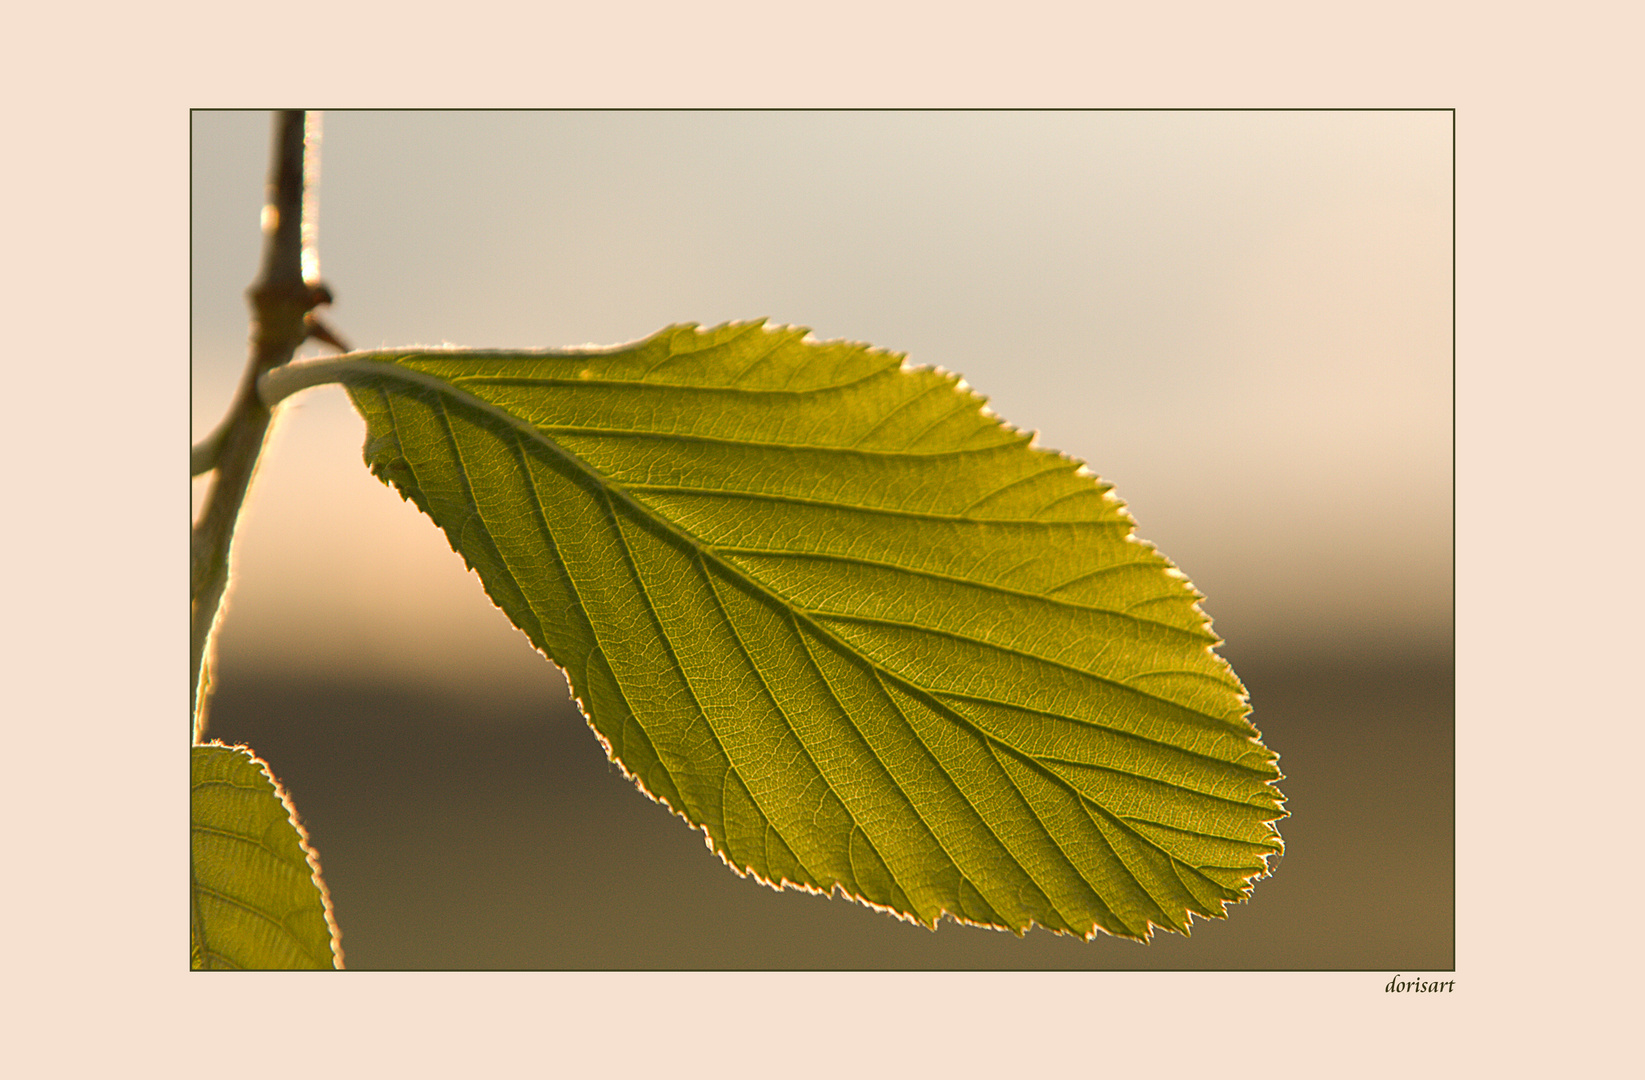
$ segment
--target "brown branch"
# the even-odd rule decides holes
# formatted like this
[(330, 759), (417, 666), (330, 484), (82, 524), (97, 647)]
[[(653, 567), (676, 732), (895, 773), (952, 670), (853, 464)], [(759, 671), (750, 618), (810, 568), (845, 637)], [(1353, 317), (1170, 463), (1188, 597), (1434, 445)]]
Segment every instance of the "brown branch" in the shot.
[[(304, 236), (307, 154), (317, 155), (317, 123), (300, 110), (276, 113), (272, 156), (264, 215), (264, 245), (260, 274), (247, 292), (253, 315), (252, 349), (236, 397), (225, 420), (191, 455), (191, 473), (215, 470), (211, 488), (191, 535), (191, 718), (196, 742), (204, 737), (210, 687), (209, 650), (229, 578), (232, 536), (269, 428), (271, 413), (257, 395), (256, 380), (263, 372), (289, 362), (317, 325), (307, 318), (314, 307), (330, 301), (329, 291), (316, 280), (304, 280), (305, 239), (313, 245), (313, 225)], [(312, 249), (305, 253), (315, 266)]]

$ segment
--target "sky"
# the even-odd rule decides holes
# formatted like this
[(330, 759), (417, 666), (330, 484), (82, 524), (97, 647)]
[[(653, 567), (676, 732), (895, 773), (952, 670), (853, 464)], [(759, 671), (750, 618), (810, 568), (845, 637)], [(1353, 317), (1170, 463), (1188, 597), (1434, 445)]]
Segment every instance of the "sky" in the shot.
[[(1149, 539), (1200, 587), (1228, 656), (1450, 647), (1452, 560), (1452, 132), (1449, 112), (640, 112), (327, 112), (317, 201), (319, 268), (338, 300), (325, 317), (356, 348), (440, 343), (507, 348), (622, 343), (672, 324), (763, 317), (908, 354), (908, 362), (959, 371), (1000, 416), (1114, 483)], [(220, 661), (320, 674), (378, 671), (429, 680), (540, 681), (546, 667), (492, 606), (437, 530), (359, 465), (363, 427), (338, 387), (310, 390), (283, 409), (240, 528)], [(246, 359), (246, 288), (256, 273), (271, 119), (263, 112), (194, 112), (192, 120), (192, 350), (194, 438), (203, 437), (222, 415)]]

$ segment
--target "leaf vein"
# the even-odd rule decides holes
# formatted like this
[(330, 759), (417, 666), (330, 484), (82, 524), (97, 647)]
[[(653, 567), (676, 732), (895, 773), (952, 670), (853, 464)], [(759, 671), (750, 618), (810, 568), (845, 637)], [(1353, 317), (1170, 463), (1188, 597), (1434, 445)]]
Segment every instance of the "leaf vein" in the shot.
[[(728, 771), (735, 771), (729, 755), (685, 672), (676, 649), (667, 633), (653, 599), (639, 570), (638, 563), (622, 527), (621, 519), (608, 491), (603, 493), (607, 514), (633, 581), (649, 615), (657, 637), (691, 699), (691, 706), (716, 748)], [(723, 795), (720, 810), (721, 836), (726, 835)], [(611, 674), (621, 688), (621, 676), (614, 665)], [(722, 776), (722, 794), (724, 781)]]
[[(1075, 925), (1064, 914), (1030, 868), (1017, 855), (967, 793), (921, 735), (902, 707), (885, 687), (883, 675), (876, 667), (873, 671), (882, 693), (901, 717), (905, 728), (930, 762), (947, 781), (952, 791), (966, 806), (1001, 850), (1006, 851), (1048, 908), (1068, 926)], [(964, 880), (986, 899), (986, 895), (939, 837), (938, 842)]]
[[(881, 617), (841, 613), (818, 613), (816, 617), (823, 620), (889, 627), (946, 638), (1030, 660), (1089, 677), (1145, 698), (1188, 711), (1216, 722), (1226, 724), (1223, 718), (1199, 711), (1192, 706), (1137, 688), (1118, 678), (1082, 668), (1072, 664), (1012, 647), (1001, 645), (964, 633)], [(1180, 674), (1195, 674), (1184, 669)]]
[[(1043, 521), (1021, 518), (973, 518), (962, 515), (865, 505), (841, 501), (756, 491), (661, 484), (621, 484), (597, 473), (604, 483), (627, 492), (649, 492), (752, 500), (806, 506), (909, 519), (964, 523), (988, 527), (1033, 527), (1045, 531), (1072, 531), (1082, 528), (1134, 528), (1134, 523), (1122, 520)], [(650, 513), (659, 514), (656, 510), (648, 508)], [(561, 453), (570, 453), (560, 448)]]
[[(1006, 754), (1016, 758), (1026, 757), (1013, 749), (999, 744), (984, 733), (979, 734), (990, 754), (1000, 766), (1001, 773), (1016, 792), (1037, 826), (1053, 846), (1073, 876), (1084, 888), (1086, 892), (1107, 917), (1122, 924), (1095, 886), (1079, 868), (1061, 841), (1043, 818), (1021, 786), (1005, 767), (999, 755)], [(1077, 927), (1076, 922), (1064, 919), (1072, 927)]]
[[(770, 441), (684, 432), (629, 428), (605, 428), (587, 425), (545, 423), (532, 425), (546, 434), (618, 439), (639, 439), (721, 446), (755, 450), (799, 451), (858, 456), (866, 459), (898, 461), (913, 459), (930, 461), (971, 457), (999, 450), (1001, 446), (985, 446), (925, 451), (908, 450), (862, 449), (855, 445)], [(1046, 469), (1024, 479), (1033, 479), (1053, 470)]]
[(308, 951), (284, 923), (274, 916), (246, 901), (224, 892), (201, 883), (196, 880), (193, 886), (198, 892), (245, 911), (261, 919), (278, 928), (285, 937), (297, 945), (306, 955)]
[[(900, 684), (914, 696), (926, 701), (928, 705), (945, 714), (956, 724), (976, 734), (990, 748), (997, 746), (1023, 761), (1025, 765), (1039, 772), (1054, 784), (1061, 787), (1075, 799), (1077, 803), (1083, 807), (1097, 805), (1082, 792), (1029, 755), (1023, 753), (1001, 742), (986, 731), (980, 728), (965, 717), (954, 710), (932, 694), (903, 677), (890, 672), (883, 672), (884, 677), (892, 679)], [(1095, 887), (1074, 867), (1075, 877), (1095, 893)], [(1013, 787), (1027, 803), (1026, 797), (1013, 781)], [(1121, 865), (1126, 865), (1129, 871), (1129, 866), (1120, 858)], [(1056, 843), (1053, 836), (1051, 842)], [(1108, 812), (1103, 808), (1104, 814)], [(1137, 877), (1133, 871), (1132, 876)], [(1007, 773), (1007, 779), (1011, 779)], [(1048, 896), (1046, 901), (1050, 903)], [(1098, 900), (1101, 901), (1100, 893)]]
[(1049, 474), (1074, 469), (1076, 465), (1054, 459), (1052, 464), (1035, 472), (1017, 478), (986, 493), (975, 499), (958, 513), (967, 517), (975, 508), (992, 500), (1003, 493), (1019, 486), (1032, 483)]
[(191, 830), (241, 842), (273, 856), (283, 865), (291, 865), (281, 853), (266, 843), (259, 837), (197, 822), (191, 824)]
[[(946, 384), (940, 383), (933, 383), (916, 394), (900, 402), (894, 407), (886, 412), (869, 427), (860, 433), (850, 446), (855, 448), (891, 421), (894, 417), (935, 392), (943, 388)], [(900, 453), (903, 451), (891, 451), (891, 453)]]
[[(758, 680), (763, 692), (817, 776), (832, 794), (832, 789), (803, 739), (795, 729), (791, 720), (771, 689), (768, 681), (746, 645), (742, 635), (725, 604), (703, 553), (699, 551), (697, 555), (697, 565), (714, 598), (721, 617), (741, 653)], [(768, 825), (789, 849), (795, 860), (808, 876), (815, 877), (800, 857), (797, 847), (762, 809)], [(849, 807), (844, 807), (854, 827), (858, 824)], [(750, 798), (755, 797), (750, 789)]]
[[(1222, 841), (1253, 847), (1258, 847), (1277, 850), (1271, 845), (1241, 837), (1229, 836), (1176, 826), (1153, 820), (1136, 814), (1118, 815), (1122, 821), (1137, 822), (1166, 831), (1202, 839)], [(1239, 804), (1248, 808), (1248, 804)], [(1235, 870), (1241, 867), (1230, 867)]]
[(538, 624), (535, 637), (540, 641), (543, 637), (540, 619), (513, 567), (503, 555), (481, 513), (479, 501), (470, 478), (470, 465), (464, 456), (451, 420), (449, 405), (443, 397), (437, 397), (438, 413), (449, 450), (457, 467), (456, 471), (469, 512), (462, 524), (459, 535), (466, 535), (471, 525), (495, 559), (496, 564), (507, 575), (509, 583), (524, 602), (532, 620)]
[[(704, 548), (722, 555), (744, 555), (758, 557), (859, 565), (901, 572), (913, 576), (965, 586), (1003, 596), (1016, 597), (1045, 602), (1070, 611), (1087, 612), (1130, 618), (1134, 621), (1192, 634), (1194, 632), (1173, 624), (1130, 615), (1125, 611), (1082, 602), (1064, 600), (1045, 593), (1003, 585), (996, 582), (970, 578), (873, 558), (830, 552), (811, 552), (800, 550), (705, 544)], [(1000, 573), (1001, 577), (1009, 576), (1017, 567), (1013, 566)], [(1035, 560), (1027, 559), (1016, 565), (1024, 565)], [(1128, 567), (1137, 563), (1119, 564)]]
[[(917, 808), (874, 750), (817, 660), (810, 641), (801, 626), (801, 617), (791, 609), (787, 615), (814, 673), (847, 721), (847, 726), (876, 763), (893, 789), (902, 797), (908, 808), (933, 842), (941, 848), (941, 843)], [(876, 855), (896, 889), (908, 897), (909, 893), (898, 878), (894, 868), (868, 834), (859, 824), (856, 829), (862, 834), (863, 840)], [(843, 796), (834, 792), (856, 824), (856, 816)], [(852, 859), (852, 870), (859, 884), (858, 894), (863, 895), (857, 870)], [(816, 632), (822, 632), (807, 621), (806, 625)]]
[[(551, 454), (562, 460), (600, 495), (604, 513), (613, 528), (622, 563), (650, 622), (650, 630), (684, 689), (684, 699), (677, 706), (682, 729), (689, 732), (699, 724), (718, 751), (718, 763), (724, 762), (725, 771), (720, 777), (722, 786), (741, 781), (754, 812), (764, 821), (761, 835), (768, 871), (773, 843), (783, 843), (791, 847), (787, 857), (804, 874), (815, 879), (812, 871), (776, 825), (727, 752), (722, 732), (716, 730), (715, 721), (704, 707), (699, 689), (687, 674), (685, 656), (670, 637), (658, 605), (667, 596), (662, 583), (673, 583), (674, 558), (658, 563), (649, 554), (649, 544), (655, 539), (695, 556), (694, 565), (714, 598), (714, 608), (702, 607), (703, 616), (709, 623), (694, 623), (695, 626), (712, 626), (717, 617), (734, 640), (736, 648), (752, 670), (767, 699), (813, 772), (834, 798), (843, 800), (817, 762), (818, 746), (812, 746), (796, 727), (796, 718), (788, 714), (774, 692), (772, 680), (776, 675), (758, 666), (745, 629), (733, 621), (725, 588), (747, 589), (759, 602), (774, 605), (794, 629), (809, 664), (846, 721), (846, 730), (854, 732), (870, 759), (890, 782), (875, 781), (883, 793), (877, 799), (896, 793), (896, 797), (912, 811), (913, 819), (898, 828), (910, 828), (909, 837), (915, 836), (910, 827), (915, 821), (936, 846), (925, 858), (936, 864), (937, 852), (961, 875), (961, 889), (952, 892), (952, 902), (963, 907), (971, 894), (982, 905), (988, 919), (1011, 923), (1020, 917), (1016, 906), (1009, 915), (995, 909), (997, 906), (977, 889), (974, 882), (927, 818), (927, 808), (933, 813), (946, 807), (950, 812), (962, 805), (969, 817), (936, 818), (945, 830), (963, 820), (967, 824), (967, 831), (955, 834), (971, 837), (970, 844), (977, 844), (985, 833), (1000, 850), (1010, 853), (1015, 872), (1006, 880), (1023, 882), (1015, 887), (1025, 891), (1028, 887), (1041, 894), (1037, 910), (1046, 911), (1074, 926), (1043, 882), (1051, 882), (1066, 895), (1065, 865), (1093, 896), (1115, 925), (1130, 928), (1133, 920), (1141, 917), (1144, 937), (1153, 919), (1127, 886), (1122, 891), (1127, 903), (1126, 914), (1118, 914), (1084, 875), (1025, 791), (1020, 776), (1025, 783), (1029, 773), (1013, 773), (1006, 763), (1018, 761), (1068, 794), (1139, 891), (1173, 930), (1176, 907), (1168, 908), (1154, 896), (1154, 888), (1168, 888), (1169, 879), (1152, 854), (1144, 858), (1144, 851), (1159, 852), (1193, 909), (1203, 905), (1197, 893), (1185, 884), (1184, 873), (1205, 877), (1199, 870), (1172, 855), (1142, 831), (1142, 828), (1172, 829), (1172, 826), (1147, 821), (1146, 803), (1142, 812), (1137, 812), (1128, 796), (1118, 804), (1132, 808), (1126, 817), (1085, 795), (1060, 774), (1060, 768), (1102, 769), (1116, 775), (1136, 777), (1186, 793), (1196, 800), (1208, 800), (1207, 804), (1224, 803), (1243, 808), (1270, 809), (1254, 804), (1209, 794), (1170, 780), (1160, 779), (1114, 765), (1064, 761), (1051, 755), (1036, 756), (993, 734), (958, 710), (966, 701), (986, 704), (1107, 732), (1137, 744), (1169, 749), (1173, 754), (1187, 755), (1186, 759), (1214, 763), (1218, 769), (1230, 769), (1259, 777), (1271, 785), (1278, 771), (1249, 765), (1251, 754), (1240, 752), (1241, 761), (1231, 762), (1163, 740), (1113, 728), (1100, 721), (1064, 717), (1050, 710), (991, 699), (985, 695), (928, 689), (913, 682), (916, 677), (927, 681), (943, 681), (917, 672), (914, 676), (902, 674), (847, 638), (861, 639), (861, 631), (851, 631), (852, 626), (883, 630), (896, 646), (886, 654), (894, 662), (903, 662), (904, 651), (936, 638), (963, 644), (969, 648), (984, 650), (986, 656), (1015, 658), (1049, 670), (1067, 671), (1112, 687), (1129, 697), (1161, 703), (1173, 709), (1167, 728), (1183, 731), (1202, 726), (1228, 735), (1234, 732), (1244, 735), (1254, 752), (1263, 750), (1243, 713), (1239, 719), (1219, 716), (1133, 685), (1154, 676), (1189, 676), (1238, 695), (1239, 687), (1232, 677), (1220, 678), (1217, 673), (1188, 669), (1157, 669), (1123, 676), (1102, 673), (1077, 664), (1047, 657), (1028, 650), (1045, 647), (1042, 643), (1029, 642), (1025, 647), (1003, 646), (978, 637), (977, 634), (862, 614), (845, 614), (801, 607), (740, 563), (737, 557), (814, 559), (820, 565), (882, 567), (911, 577), (945, 581), (978, 589), (996, 596), (1021, 596), (1069, 610), (1100, 614), (1126, 620), (1135, 625), (1152, 626), (1168, 631), (1163, 637), (1148, 640), (1181, 641), (1183, 635), (1209, 650), (1206, 633), (1140, 616), (1131, 610), (1155, 603), (1181, 600), (1175, 596), (1159, 596), (1128, 604), (1122, 612), (1088, 603), (1075, 603), (1050, 595), (1127, 566), (1141, 567), (1143, 570), (1169, 569), (1168, 563), (1155, 566), (1146, 558), (1127, 563), (1115, 563), (1076, 574), (1041, 594), (865, 558), (715, 545), (695, 536), (687, 527), (672, 520), (645, 496), (701, 497), (707, 500), (701, 512), (733, 513), (734, 507), (724, 505), (732, 500), (756, 501), (769, 508), (782, 504), (844, 512), (861, 517), (965, 524), (981, 528), (1031, 529), (1027, 536), (1049, 541), (1074, 536), (1091, 537), (1090, 530), (1122, 530), (1127, 540), (1136, 525), (1122, 511), (1109, 520), (1048, 521), (1043, 519), (1063, 499), (1089, 496), (1084, 489), (1048, 501), (1036, 510), (1031, 518), (980, 519), (971, 515), (999, 496), (1067, 465), (1067, 458), (1008, 482), (971, 501), (959, 513), (934, 513), (893, 507), (864, 506), (843, 500), (667, 484), (621, 484), (558, 443), (553, 436), (583, 435), (594, 438), (654, 438), (675, 443), (734, 444), (757, 452), (759, 449), (808, 449), (824, 454), (894, 455), (904, 459), (956, 458), (959, 455), (998, 447), (979, 447), (977, 450), (895, 452), (859, 449), (866, 439), (884, 430), (885, 425), (915, 402), (927, 400), (929, 394), (939, 392), (943, 387), (928, 387), (873, 420), (873, 424), (848, 446), (803, 447), (780, 442), (754, 442), (749, 440), (730, 440), (715, 436), (612, 430), (595, 426), (560, 425), (539, 428), (455, 383), (471, 386), (482, 385), (481, 381), (457, 379), (453, 381), (410, 368), (358, 359), (332, 363), (325, 371), (338, 378), (375, 385), (397, 379), (425, 391), (430, 388), (438, 395), (439, 413), (447, 443), (460, 475), (459, 489), (468, 502), (468, 516), (453, 523), (458, 536), (468, 535), (470, 544), (489, 544), (501, 573), (520, 596), (526, 596), (520, 585), (520, 571), (503, 560), (494, 538), (479, 513), (479, 504), (475, 501), (475, 482), (471, 477), (453, 428), (453, 410), (476, 410), (484, 415), (501, 420), (515, 431), (514, 452), (530, 473), (528, 458)], [(1021, 844), (1033, 836), (1049, 840), (1051, 847), (1043, 850), (1037, 840), (1025, 849), (1029, 854), (1038, 853), (1034, 859), (1025, 861), (1002, 838), (996, 822), (990, 821), (910, 719), (905, 705), (912, 705), (892, 694), (893, 685), (923, 704), (916, 711), (921, 723), (927, 723), (925, 707), (981, 741), (980, 749), (984, 749), (1007, 780), (1021, 806), (1027, 806), (1030, 818), (1008, 831)], [(934, 793), (945, 788), (956, 802), (943, 799), (941, 806), (924, 808), (890, 771), (887, 762), (868, 741), (861, 724), (866, 721), (847, 708), (840, 689), (831, 684), (818, 659), (824, 655), (817, 648), (836, 651), (847, 661), (848, 667), (831, 667), (840, 678), (846, 679), (854, 699), (864, 696), (878, 710), (890, 707), (883, 719), (888, 725), (886, 738), (896, 736), (900, 753), (912, 752), (915, 746), (936, 771), (925, 773), (923, 765), (915, 791), (923, 791), (929, 785)], [(542, 388), (559, 383), (597, 390), (593, 401), (599, 403), (599, 391), (637, 385), (647, 390), (687, 393), (701, 391), (734, 392), (761, 395), (780, 393), (801, 397), (881, 378), (891, 368), (877, 368), (835, 386), (794, 391), (785, 386), (780, 392), (768, 388), (752, 389), (746, 387), (677, 387), (651, 380), (664, 365), (687, 355), (688, 349), (677, 349), (673, 338), (665, 342), (668, 355), (650, 365), (639, 384), (620, 380), (553, 380), (534, 376), (489, 376), (493, 384), (530, 384)], [(852, 806), (845, 806), (853, 834), (859, 834), (869, 847), (856, 850), (851, 843), (846, 843), (851, 872), (858, 877), (857, 891), (861, 893), (860, 872), (857, 869), (857, 853), (873, 851), (880, 860), (895, 892), (902, 896), (897, 902), (912, 907), (913, 903), (891, 866), (869, 841)], [(951, 381), (945, 384), (956, 396), (951, 406), (937, 413), (909, 437), (905, 445), (912, 447), (964, 410), (980, 408), (979, 399), (961, 390)], [(766, 338), (760, 344), (768, 346), (750, 361), (741, 364), (732, 382), (745, 382), (760, 364), (769, 363), (777, 350), (792, 343), (782, 335)], [(548, 508), (533, 481), (533, 513), (555, 561), (570, 576), (561, 552), (554, 548), (552, 530), (548, 525)], [(729, 372), (731, 364), (747, 356), (752, 349), (728, 349), (723, 357), (709, 357), (704, 371)], [(283, 387), (288, 394), (313, 373), (289, 373), (289, 378), (278, 373), (265, 376), (267, 385)], [(709, 833), (727, 854), (729, 853), (724, 799), (720, 808), (719, 834)], [(825, 357), (820, 353), (808, 353), (798, 359), (808, 374), (823, 364)], [(1134, 870), (1114, 845), (1127, 835), (1122, 847), (1144, 861)], [(1251, 842), (1180, 829), (1179, 832), (1200, 838), (1235, 843)], [(392, 402), (397, 395), (382, 390), (390, 405), (387, 419), (398, 428), (400, 421), (394, 414)], [(660, 575), (658, 589), (663, 591), (655, 595), (644, 574)], [(588, 620), (589, 640), (598, 642), (599, 636), (592, 627), (593, 620), (584, 609), (584, 618)], [(1005, 888), (1005, 881), (985, 874), (990, 888)], [(1213, 888), (1207, 895), (1221, 895), (1227, 888), (1205, 878)], [(541, 628), (541, 617), (527, 596), (525, 604)], [(715, 342), (714, 350), (747, 335), (730, 335), (725, 342)], [(826, 377), (851, 367), (818, 370), (817, 374)], [(862, 681), (852, 668), (865, 669), (873, 681)], [(422, 483), (409, 460), (405, 462), (414, 483)], [(784, 368), (792, 381), (801, 369), (792, 365)], [(1093, 481), (1093, 489), (1100, 494), (1108, 490), (1100, 481)], [(970, 819), (980, 822), (982, 832), (970, 832)], [(906, 856), (903, 845), (891, 848), (900, 860)], [(460, 518), (461, 505), (451, 505), (451, 518)], [(572, 593), (578, 605), (583, 604), (573, 579)], [(618, 693), (625, 693), (616, 667), (611, 676), (618, 678)], [(693, 632), (688, 625), (675, 627), (676, 634)], [(640, 713), (633, 713), (643, 729), (648, 721)], [(1119, 670), (1100, 656), (1101, 668)], [(880, 702), (867, 693), (870, 687), (877, 687)], [(693, 751), (707, 748), (692, 737)], [(801, 757), (794, 755), (785, 766), (797, 765)], [(948, 733), (935, 744), (947, 748)], [(637, 547), (642, 529), (648, 544)], [(979, 427), (975, 433), (993, 431), (992, 426)], [(818, 582), (830, 580), (818, 569)], [(1050, 860), (1050, 852), (1055, 851), (1060, 862)], [(901, 733), (893, 721), (900, 716)], [(1040, 791), (1037, 781), (1028, 790)], [(1034, 831), (1017, 831), (1027, 828), (1030, 820)], [(884, 645), (870, 645), (883, 653)], [(1151, 553), (1152, 547), (1136, 542)], [(946, 620), (948, 626), (964, 624)], [(1108, 760), (1106, 751), (1096, 756)], [(1021, 442), (1029, 442), (1029, 436), (1021, 436)], [(766, 729), (770, 733), (778, 732), (774, 726)], [(642, 568), (642, 552), (647, 555)], [(693, 371), (682, 375), (696, 377)], [(925, 882), (918, 883), (924, 893)], [(1089, 694), (1091, 684), (1083, 688)], [(1061, 799), (1050, 805), (1061, 805)]]
[[(950, 690), (930, 691), (935, 696), (944, 697), (1030, 712), (1048, 718), (1097, 729), (1119, 737), (1170, 750), (1222, 766), (1239, 769), (1270, 780), (1273, 775), (1267, 770), (1220, 758), (1195, 750), (1095, 721), (979, 695)], [(1070, 761), (1066, 764), (1083, 765), (1088, 763)], [(1049, 758), (1045, 760), (1061, 760)]]
[[(800, 398), (823, 393), (846, 390), (884, 375), (888, 369), (878, 369), (837, 383), (795, 390), (785, 387), (751, 387), (728, 385), (687, 385), (662, 382), (604, 377), (565, 377), (526, 375), (478, 375), (458, 376), (447, 379), (408, 367), (394, 366), (396, 371), (409, 372), (459, 388), (470, 386), (516, 386), (539, 387), (546, 386), (608, 389), (637, 389), (695, 394), (734, 394), (755, 397), (777, 397)], [(534, 359), (571, 357), (577, 354), (561, 354), (520, 352), (485, 354), (500, 359)], [(355, 368), (363, 372), (376, 362), (360, 361)]]

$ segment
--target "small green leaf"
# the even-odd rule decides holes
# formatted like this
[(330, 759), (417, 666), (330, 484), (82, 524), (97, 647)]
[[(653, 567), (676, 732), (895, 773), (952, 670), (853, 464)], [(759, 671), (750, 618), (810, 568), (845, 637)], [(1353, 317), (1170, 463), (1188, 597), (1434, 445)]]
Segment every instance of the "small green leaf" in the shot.
[(701, 828), (728, 865), (766, 881), (843, 894), (932, 926), (942, 917), (1024, 932), (1034, 922), (1060, 932), (1148, 938), (1155, 926), (1187, 932), (1191, 914), (1220, 917), (1281, 848), (1276, 763), (1248, 719), (1243, 687), (1223, 660), (1189, 582), (1146, 543), (1106, 484), (992, 417), (957, 378), (857, 344), (813, 341), (803, 329), (735, 323), (707, 331), (680, 325), (628, 347), (562, 352), (399, 351), (346, 358), (332, 366), (368, 423), (366, 463), (441, 525), (501, 609), (561, 668), (608, 751), (646, 791)]
[(318, 864), (286, 795), (266, 766), (247, 749), (214, 743), (192, 747), (191, 812), (191, 968), (199, 969), (327, 969), (341, 966), (342, 954)]

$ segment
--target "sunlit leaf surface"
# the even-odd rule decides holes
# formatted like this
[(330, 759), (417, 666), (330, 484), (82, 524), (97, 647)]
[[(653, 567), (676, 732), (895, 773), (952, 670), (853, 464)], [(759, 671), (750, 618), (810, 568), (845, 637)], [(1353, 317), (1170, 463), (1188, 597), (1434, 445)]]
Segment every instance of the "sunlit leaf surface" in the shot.
[(803, 330), (741, 323), (706, 331), (683, 325), (619, 349), (544, 353), (445, 351), (364, 354), (343, 378), (368, 425), (366, 463), (436, 520), (506, 614), (561, 667), (609, 752), (645, 790), (699, 826), (730, 866), (768, 881), (843, 893), (933, 926), (941, 916), (1022, 932), (1034, 923), (1062, 932), (1147, 938), (1153, 926), (1187, 931), (1190, 913), (1219, 917), (1282, 846), (1272, 822), (1283, 816), (1275, 761), (1248, 720), (1242, 686), (1223, 660), (1188, 580), (1132, 533), (1133, 522), (1101, 481), (996, 420), (954, 377), (857, 344), (811, 341)]
[(291, 809), (263, 763), (244, 748), (211, 744), (192, 747), (191, 812), (191, 967), (198, 969), (306, 969), (340, 967), (341, 950), (334, 950), (335, 932), (323, 888)]

